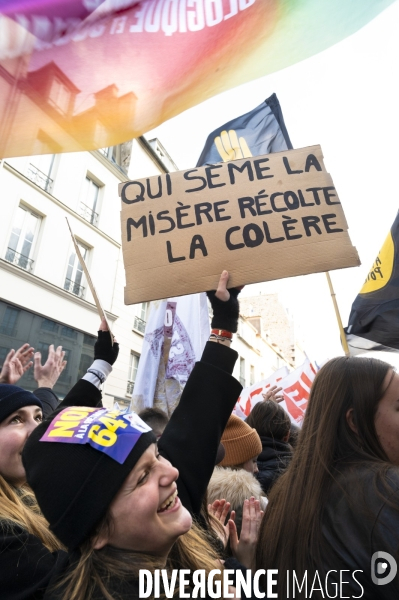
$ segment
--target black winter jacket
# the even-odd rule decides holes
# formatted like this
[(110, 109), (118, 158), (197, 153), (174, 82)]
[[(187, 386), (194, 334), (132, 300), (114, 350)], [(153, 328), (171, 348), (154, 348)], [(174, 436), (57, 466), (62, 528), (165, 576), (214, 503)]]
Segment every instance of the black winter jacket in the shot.
[[(375, 464), (368, 465), (346, 466), (330, 488), (323, 515), (322, 528), (325, 549), (322, 554), (323, 567), (326, 572), (333, 569), (337, 571), (345, 570), (344, 580), (348, 582), (342, 587), (342, 597), (360, 597), (364, 600), (397, 600), (399, 596), (399, 579), (397, 575), (391, 583), (376, 585), (371, 578), (371, 563), (374, 553), (382, 551), (387, 553), (399, 563), (399, 467), (389, 467), (384, 480), (386, 484), (376, 478)], [(380, 583), (389, 573), (376, 574)], [(376, 564), (387, 562), (385, 559), (376, 561)], [(360, 584), (365, 589), (362, 596)], [(355, 578), (351, 574), (358, 569)]]
[[(3, 520), (0, 524), (0, 599), (5, 600), (36, 600), (41, 598), (52, 571), (58, 566), (66, 556), (66, 552), (51, 553), (38, 538), (30, 534), (24, 529)], [(48, 417), (58, 406), (59, 400), (50, 388), (38, 388), (33, 392), (42, 402), (44, 418)]]
[(277, 479), (287, 467), (292, 457), (292, 448), (288, 443), (276, 440), (270, 437), (261, 436), (260, 438), (262, 443), (262, 451), (257, 460), (257, 464), (259, 471), (256, 476), (262, 488), (263, 492), (267, 495)]

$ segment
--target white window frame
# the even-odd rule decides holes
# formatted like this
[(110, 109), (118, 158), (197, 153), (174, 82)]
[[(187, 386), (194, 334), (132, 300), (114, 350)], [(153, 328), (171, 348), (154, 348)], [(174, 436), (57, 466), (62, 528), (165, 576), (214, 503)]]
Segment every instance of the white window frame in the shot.
[(64, 115), (68, 114), (72, 95), (70, 90), (68, 88), (58, 77), (54, 77), (52, 81), (48, 98), (49, 103), (57, 110)]
[(133, 326), (133, 330), (141, 335), (144, 335), (147, 321), (148, 310), (149, 306), (149, 302), (144, 302), (137, 305), (137, 310), (136, 315), (134, 318)]
[(246, 387), (246, 362), (244, 357), (240, 356), (240, 373), (239, 377), (240, 379), (240, 383), (244, 386), (242, 387)]
[[(86, 291), (86, 281), (82, 265), (81, 265), (73, 245), (71, 243), (71, 251), (69, 254), (66, 272), (64, 280), (64, 289), (79, 297), (84, 298)], [(87, 266), (89, 254), (91, 249), (82, 242), (77, 239), (77, 243)], [(73, 263), (71, 265), (71, 259), (73, 255), (74, 257)], [(77, 277), (78, 272), (80, 275), (80, 281)], [(78, 289), (82, 287), (82, 292)], [(66, 284), (69, 280), (70, 284)], [(71, 273), (69, 270), (71, 266)]]
[(134, 388), (135, 380), (136, 382), (138, 368), (141, 355), (134, 351), (130, 351), (129, 367), (127, 385), (126, 395), (131, 396), (133, 392)]
[[(81, 215), (87, 221), (96, 227), (98, 225), (100, 210), (100, 198), (102, 185), (87, 173), (85, 179), (83, 186), (83, 191), (81, 195), (80, 210)], [(94, 201), (90, 203), (89, 199), (94, 188)]]
[(253, 385), (256, 381), (255, 371), (255, 367), (254, 365), (250, 365), (250, 386)]
[[(33, 210), (23, 204), (19, 204), (15, 214), (5, 253), (6, 260), (31, 272), (34, 260), (33, 257), (35, 252), (42, 222), (42, 216)], [(31, 243), (27, 253), (26, 243), (30, 217), (36, 218), (36, 222), (33, 229), (33, 235)], [(21, 227), (18, 235), (15, 230), (18, 223), (19, 215), (22, 219)], [(14, 248), (11, 247), (13, 236), (18, 236), (18, 240)], [(25, 214), (20, 213), (22, 210)]]

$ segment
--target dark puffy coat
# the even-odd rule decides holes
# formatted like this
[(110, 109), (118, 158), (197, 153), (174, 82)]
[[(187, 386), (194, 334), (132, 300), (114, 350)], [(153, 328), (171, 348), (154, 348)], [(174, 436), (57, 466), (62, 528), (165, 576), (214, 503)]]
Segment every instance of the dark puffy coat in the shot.
[(262, 488), (263, 492), (267, 495), (277, 479), (287, 467), (292, 457), (292, 447), (286, 442), (279, 441), (269, 437), (261, 436), (262, 447), (262, 451), (257, 460), (257, 463), (259, 471), (257, 478)]
[[(57, 569), (66, 556), (66, 552), (62, 551), (51, 553), (36, 536), (30, 534), (24, 529), (1, 519), (0, 524), (0, 597), (4, 600), (37, 600), (42, 598), (45, 589), (52, 575)], [(42, 402), (44, 418), (48, 417), (58, 406), (58, 398), (50, 388), (38, 388), (33, 392)]]
[[(399, 558), (399, 467), (389, 467), (385, 477), (386, 486), (376, 476), (374, 464), (366, 465), (346, 466), (331, 485), (323, 513), (322, 532), (325, 542), (325, 548), (322, 554), (323, 566), (326, 572), (333, 569), (337, 571), (336, 581), (339, 585), (339, 570), (346, 570), (344, 580), (349, 582), (344, 585), (342, 594), (348, 597), (360, 597), (364, 600), (397, 600), (399, 596), (399, 579), (397, 574), (391, 583), (375, 585), (371, 578), (371, 561), (374, 554), (382, 551), (388, 553), (398, 562)], [(380, 581), (385, 577), (385, 573), (377, 576)], [(359, 583), (354, 580), (352, 573), (357, 570), (355, 577)], [(365, 589), (362, 596), (360, 584)], [(384, 559), (376, 562), (389, 562)], [(331, 573), (332, 582), (335, 574)]]

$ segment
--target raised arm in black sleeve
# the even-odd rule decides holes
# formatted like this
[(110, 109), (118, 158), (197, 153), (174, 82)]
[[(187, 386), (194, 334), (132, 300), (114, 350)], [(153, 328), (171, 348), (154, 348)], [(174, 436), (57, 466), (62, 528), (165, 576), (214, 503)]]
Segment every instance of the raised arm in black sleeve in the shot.
[(84, 379), (80, 379), (72, 388), (65, 397), (63, 401), (59, 404), (59, 408), (65, 408), (69, 406), (77, 406), (98, 407), (102, 407), (102, 395), (100, 390), (90, 382)]
[(184, 506), (194, 515), (199, 515), (202, 500), (214, 467), (217, 450), (224, 428), (242, 389), (238, 381), (231, 375), (238, 355), (235, 351), (221, 344), (208, 341), (200, 362), (196, 363), (184, 389), (179, 405), (175, 410), (159, 442), (159, 452), (179, 470), (179, 477), (177, 483), (179, 496)]

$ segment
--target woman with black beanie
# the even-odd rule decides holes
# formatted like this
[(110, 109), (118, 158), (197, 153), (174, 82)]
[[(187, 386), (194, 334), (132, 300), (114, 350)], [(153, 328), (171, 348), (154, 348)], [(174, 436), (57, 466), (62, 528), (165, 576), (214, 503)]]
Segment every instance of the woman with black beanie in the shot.
[(42, 420), (43, 413), (46, 417), (58, 406), (58, 400), (52, 390), (65, 365), (63, 348), (50, 346), (48, 360), (42, 366), (40, 353), (35, 354), (34, 377), (40, 387), (33, 394), (15, 385), (22, 374), (32, 363), (26, 364), (33, 354), (33, 350), (27, 343), (16, 353), (12, 350), (7, 357), (0, 378), (0, 597), (9, 600), (20, 600), (41, 597), (49, 579), (50, 573), (60, 555), (64, 554), (60, 549), (62, 545), (48, 528), (48, 524), (40, 512), (34, 496), (26, 483), (26, 475), (22, 462), (22, 450), (27, 438)]
[[(62, 404), (56, 414), (39, 425), (30, 437), (23, 452), (23, 460), (29, 482), (52, 531), (69, 550), (68, 556), (49, 586), (45, 598), (68, 600), (139, 599), (139, 571), (171, 568), (203, 569), (208, 573), (215, 568), (222, 568), (214, 552), (197, 525), (191, 528), (192, 518), (199, 516), (203, 497), (214, 466), (221, 435), (241, 390), (241, 386), (231, 375), (238, 354), (228, 347), (238, 324), (238, 290), (227, 290), (228, 273), (223, 271), (217, 291), (208, 293), (213, 310), (212, 334), (186, 385), (180, 401), (160, 440), (158, 450), (153, 432), (135, 415), (101, 408), (101, 394), (86, 382), (80, 382), (80, 388)], [(112, 349), (109, 332), (103, 332), (99, 339), (102, 345), (102, 357), (105, 362)]]

